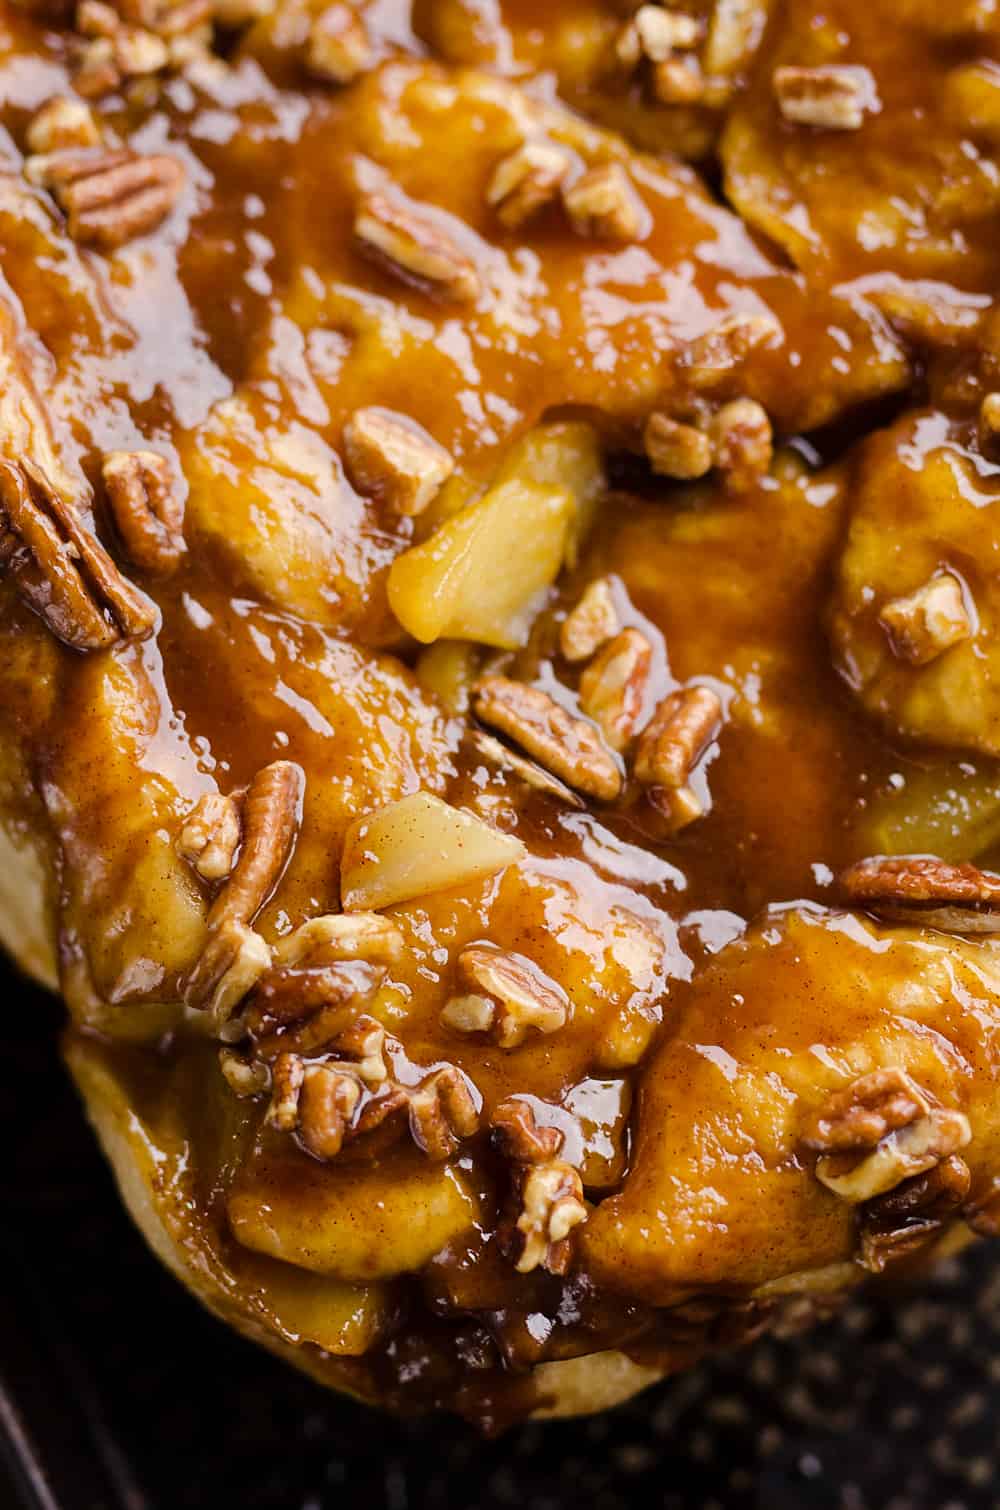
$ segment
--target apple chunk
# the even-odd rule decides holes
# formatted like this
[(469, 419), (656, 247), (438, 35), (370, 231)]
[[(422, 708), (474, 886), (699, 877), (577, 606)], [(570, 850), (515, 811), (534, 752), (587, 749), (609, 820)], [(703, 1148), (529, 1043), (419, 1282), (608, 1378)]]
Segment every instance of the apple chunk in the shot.
[(387, 582), (390, 605), (401, 625), (418, 640), (428, 644), (440, 638), (469, 640), (508, 649), (524, 645), (534, 617), (565, 561), (573, 563), (605, 483), (597, 436), (585, 422), (560, 422), (534, 428), (514, 446), (486, 494), (446, 520), (429, 539), (402, 554), (393, 565)]
[(486, 877), (519, 860), (525, 848), (517, 838), (496, 831), (475, 816), (455, 808), (430, 793), (418, 792), (355, 821), (345, 837), (341, 873), (342, 906), (348, 911), (385, 908), (430, 893), (455, 888)]

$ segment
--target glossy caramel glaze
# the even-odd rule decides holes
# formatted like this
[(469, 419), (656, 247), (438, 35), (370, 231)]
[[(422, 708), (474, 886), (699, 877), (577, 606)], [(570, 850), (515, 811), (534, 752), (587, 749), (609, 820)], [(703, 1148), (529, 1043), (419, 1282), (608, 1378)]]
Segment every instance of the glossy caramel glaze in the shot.
[[(148, 31), (160, 67), (96, 88), (81, 63), (86, 11), (0, 4), (0, 560), (0, 800), (10, 856), (34, 882), (71, 1019), (66, 1050), (134, 1211), (158, 1250), (219, 1314), (334, 1385), (399, 1409), (452, 1407), (493, 1429), (530, 1412), (586, 1407), (546, 1365), (623, 1352), (643, 1380), (823, 1306), (891, 1260), (911, 1264), (994, 1223), (1000, 970), (989, 885), (931, 871), (924, 916), (895, 894), (852, 912), (837, 876), (866, 856), (919, 854), (987, 866), (1000, 840), (1000, 554), (994, 281), (1000, 29), (989, 4), (806, 3), (693, 5), (666, 58), (619, 3), (511, 0), (280, 5), (254, 19), (228, 3), (170, 53), (169, 5), (118, 9)], [(128, 148), (150, 199), (92, 232), (72, 179), (39, 161), (39, 111), (87, 92), (101, 151)], [(775, 71), (829, 69), (859, 119), (846, 129), (788, 118)], [(832, 1096), (910, 1107), (840, 1157), (809, 1134)], [(551, 178), (522, 218), (497, 172), (528, 143)], [(137, 528), (157, 539), (156, 572), (132, 561)], [(114, 492), (109, 455), (147, 456)], [(174, 511), (157, 517), (150, 478), (164, 478)], [(40, 969), (10, 921), (6, 941)]]

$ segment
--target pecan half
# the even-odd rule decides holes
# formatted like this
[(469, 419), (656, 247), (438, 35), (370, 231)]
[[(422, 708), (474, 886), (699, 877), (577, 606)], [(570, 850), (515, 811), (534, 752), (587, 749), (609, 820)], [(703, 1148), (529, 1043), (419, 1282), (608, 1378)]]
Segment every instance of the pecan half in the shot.
[[(506, 952), (492, 945), (472, 945), (462, 951), (457, 960), (460, 978), (471, 994), (475, 1007), (470, 1009), (466, 996), (454, 999), (442, 1011), (442, 1022), (461, 1031), (490, 1031), (501, 1048), (511, 1049), (523, 1044), (530, 1028), (545, 1036), (563, 1027), (569, 1017), (570, 1003), (563, 989), (528, 958), (518, 953)], [(484, 1002), (490, 1007), (488, 1014), (480, 1004)]]
[[(300, 766), (281, 760), (261, 769), (250, 784), (242, 803), (242, 832), (238, 857), (208, 916), (208, 944), (185, 985), (184, 998), (189, 1007), (209, 1011), (219, 1026), (271, 963), (270, 949), (248, 928), (280, 879), (291, 854), (300, 823), (304, 776)], [(252, 956), (256, 975), (244, 986), (245, 972), (238, 968), (230, 981), (229, 977), (235, 966)], [(257, 945), (251, 945), (245, 935), (257, 938)], [(234, 956), (234, 943), (241, 945)]]
[(491, 735), (482, 730), (470, 729), (466, 736), (466, 742), (488, 763), (516, 777), (528, 788), (542, 792), (563, 804), (581, 810), (585, 805), (580, 797), (566, 785), (536, 763), (518, 754)]
[(177, 848), (181, 856), (207, 881), (220, 881), (229, 875), (241, 840), (240, 804), (234, 797), (216, 793), (207, 793), (200, 798), (185, 820), (178, 837)]
[(408, 1111), (410, 1131), (415, 1143), (429, 1158), (439, 1161), (451, 1157), (463, 1139), (473, 1136), (479, 1129), (479, 1112), (467, 1079), (455, 1065), (445, 1065), (431, 1074), (415, 1091), (409, 1092)]
[(4, 564), (13, 576), (18, 592), (60, 640), (78, 650), (104, 650), (122, 638), (142, 638), (151, 633), (156, 623), (156, 606), (124, 577), (95, 535), (84, 526), (73, 503), (62, 496), (39, 469), (29, 463), (0, 462), (0, 535), (4, 540)]
[(926, 1096), (906, 1072), (896, 1067), (889, 1067), (861, 1076), (849, 1085), (833, 1093), (805, 1124), (800, 1140), (805, 1147), (822, 1153), (869, 1151), (891, 1133), (927, 1115), (930, 1109)]
[(639, 739), (634, 762), (634, 776), (647, 789), (650, 800), (671, 822), (676, 831), (703, 816), (702, 804), (689, 785), (691, 775), (721, 728), (723, 709), (718, 695), (710, 688), (699, 686), (676, 690), (661, 701)]
[(281, 1051), (292, 1049), (301, 1054), (325, 1052), (349, 1026), (356, 1015), (372, 1001), (384, 978), (385, 970), (365, 964), (319, 960), (300, 966), (273, 966), (265, 973), (245, 999), (238, 1018), (229, 1026), (233, 1035), (248, 1036), (255, 1058), (270, 1061)]
[(621, 163), (609, 162), (590, 169), (562, 189), (563, 202), (574, 231), (583, 237), (604, 239), (623, 243), (636, 240), (642, 232), (645, 212), (641, 201)]
[(618, 765), (590, 723), (574, 717), (541, 690), (500, 676), (490, 676), (480, 680), (473, 689), (473, 711), (480, 720), (510, 737), (547, 769), (575, 789), (603, 800), (613, 800), (621, 792), (622, 778)]
[(426, 211), (394, 199), (382, 193), (371, 193), (362, 200), (355, 221), (355, 235), (363, 252), (401, 280), (443, 298), (460, 302), (474, 301), (480, 295), (481, 283), (475, 264), (461, 249), (444, 227)]
[(348, 4), (338, 3), (326, 7), (311, 23), (306, 47), (305, 58), (308, 69), (318, 77), (344, 86), (373, 68), (375, 60), (375, 52), (362, 18)]
[(1000, 932), (1000, 875), (966, 864), (955, 864), (930, 856), (875, 857), (857, 862), (838, 875), (838, 886), (849, 906), (860, 907), (890, 921), (907, 923), (963, 934)]
[(406, 416), (387, 409), (374, 406), (355, 411), (344, 428), (343, 441), (350, 479), (359, 491), (385, 503), (401, 515), (414, 517), (426, 510), (454, 469), (453, 458), (420, 425)]
[(587, 660), (619, 632), (621, 626), (610, 579), (604, 576), (591, 582), (565, 620), (560, 631), (560, 650), (565, 660), (575, 663)]
[(962, 584), (953, 573), (944, 571), (932, 578), (913, 593), (887, 602), (878, 613), (878, 620), (887, 633), (894, 655), (916, 666), (928, 665), (954, 646), (971, 638), (974, 631)]
[(969, 1143), (972, 1127), (964, 1113), (931, 1106), (926, 1096), (903, 1070), (891, 1068), (866, 1075), (832, 1096), (806, 1128), (802, 1139), (804, 1147), (823, 1150), (816, 1164), (816, 1177), (843, 1199), (859, 1206), (932, 1169)]
[(654, 472), (660, 475), (679, 480), (693, 480), (706, 475), (713, 464), (713, 447), (708, 435), (696, 426), (676, 420), (663, 412), (655, 412), (647, 419), (643, 433), (643, 443), (646, 456)]
[(165, 154), (142, 156), (125, 149), (71, 148), (26, 159), (25, 174), (31, 181), (50, 190), (67, 216), (69, 234), (76, 240), (112, 251), (135, 237), (155, 230), (172, 210), (185, 187), (186, 173), (178, 158)]
[(102, 462), (102, 474), (117, 529), (128, 556), (137, 567), (153, 576), (168, 576), (175, 570), (186, 550), (183, 534), (183, 507), (178, 496), (169, 464), (163, 456), (149, 451), (124, 452), (118, 451), (106, 454)]
[(512, 1236), (516, 1271), (527, 1274), (540, 1267), (556, 1274), (566, 1274), (571, 1260), (569, 1233), (587, 1219), (580, 1176), (572, 1166), (558, 1159), (527, 1166), (520, 1179), (520, 1211)]
[(637, 630), (631, 627), (624, 630), (598, 652), (582, 674), (579, 691), (580, 709), (598, 724), (608, 745), (618, 752), (623, 751), (633, 737), (642, 714), (651, 673), (652, 647), (647, 638)]
[(80, 101), (64, 96), (50, 98), (33, 117), (26, 131), (26, 144), (30, 154), (48, 154), (61, 149), (97, 147), (101, 140), (99, 127), (90, 108)]
[(527, 142), (499, 163), (487, 188), (487, 201), (495, 210), (500, 223), (511, 229), (520, 227), (541, 210), (558, 199), (560, 189), (571, 165), (571, 158), (565, 150), (549, 142)]
[(500, 1103), (495, 1109), (490, 1121), (491, 1140), (501, 1155), (523, 1164), (539, 1164), (554, 1159), (560, 1151), (564, 1140), (562, 1132), (556, 1127), (539, 1125), (530, 1102), (515, 1095)]
[(834, 130), (857, 130), (862, 126), (866, 112), (878, 110), (879, 104), (873, 76), (867, 67), (831, 64), (816, 67), (782, 66), (774, 71), (772, 83), (779, 110), (786, 121)]

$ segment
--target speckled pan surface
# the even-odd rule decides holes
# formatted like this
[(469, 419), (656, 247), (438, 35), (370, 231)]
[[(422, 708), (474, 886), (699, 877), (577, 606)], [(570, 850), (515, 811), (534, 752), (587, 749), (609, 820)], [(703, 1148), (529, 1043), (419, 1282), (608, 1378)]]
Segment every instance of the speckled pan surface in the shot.
[(558, 0), (544, 18), (522, 0), (271, 4), (227, 0), (0, 4), (0, 932), (19, 962), (67, 1001), (66, 1056), (129, 1209), (162, 1261), (226, 1322), (328, 1385), (395, 1410), (451, 1408), (493, 1431), (522, 1419), (600, 1411), (709, 1354), (826, 1316), (869, 1280), (913, 1275), (1000, 1225), (1000, 874), (1000, 687), (996, 646), (1000, 392), (993, 294), (1000, 179), (1000, 23), (992, 5), (732, 0), (672, 7)]

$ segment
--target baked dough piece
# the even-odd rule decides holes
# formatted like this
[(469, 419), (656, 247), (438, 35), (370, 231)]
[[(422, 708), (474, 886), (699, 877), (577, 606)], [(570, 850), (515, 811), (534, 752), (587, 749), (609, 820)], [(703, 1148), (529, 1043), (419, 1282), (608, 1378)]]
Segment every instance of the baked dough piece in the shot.
[[(994, 1008), (993, 945), (949, 937), (993, 916), (996, 880), (982, 871), (863, 868), (844, 886), (858, 910), (928, 910), (897, 937), (834, 907), (833, 875), (866, 855), (858, 811), (901, 758), (842, 695), (823, 632), (822, 610), (853, 495), (842, 470), (781, 436), (846, 419), (912, 381), (912, 354), (866, 298), (818, 286), (765, 251), (687, 166), (637, 155), (624, 140), (511, 81), (505, 62), (433, 37), (442, 59), (416, 58), (405, 6), (282, 8), (258, 25), (229, 2), (215, 7), (224, 49), (204, 21), (183, 34), (171, 7), (42, 16), (34, 7), (0, 10), (0, 115), (3, 125), (0, 453), (0, 797), (9, 870), (0, 928), (24, 967), (59, 985), (71, 1013), (65, 1053), (130, 1206), (158, 1254), (224, 1319), (336, 1387), (395, 1409), (450, 1407), (494, 1429), (516, 1418), (594, 1410), (794, 1309), (993, 1219), (987, 1029)], [(683, 1151), (698, 1127), (710, 1142), (737, 1130), (747, 1153), (724, 1196), (740, 1248), (713, 1229), (712, 1196)], [(580, 104), (601, 88), (566, 74), (565, 40), (608, 21), (582, 2), (557, 30), (562, 89)], [(694, 1028), (707, 1060), (733, 1089), (712, 1104), (683, 1066)], [(881, 993), (931, 972), (935, 997), (891, 1018)], [(805, 903), (740, 939), (751, 916), (789, 896)], [(651, 1208), (674, 1211), (676, 1229), (646, 1243)], [(858, 1023), (828, 1009), (852, 985), (861, 992)], [(767, 970), (779, 955), (789, 991), (776, 1002)], [(942, 1019), (933, 1054), (917, 1008)], [(520, 7), (500, 19), (527, 46)], [(319, 20), (326, 70), (308, 53)]]

